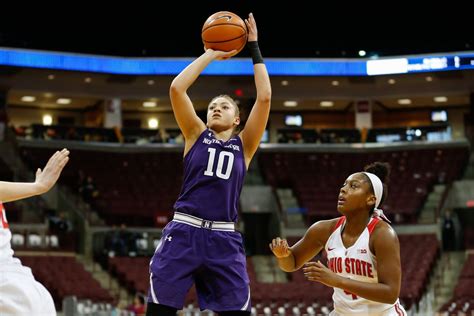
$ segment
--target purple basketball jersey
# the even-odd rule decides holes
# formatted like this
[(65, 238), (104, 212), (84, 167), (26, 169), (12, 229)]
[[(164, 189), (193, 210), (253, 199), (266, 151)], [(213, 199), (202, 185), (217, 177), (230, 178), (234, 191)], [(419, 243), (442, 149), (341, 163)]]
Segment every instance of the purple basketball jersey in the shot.
[(206, 129), (200, 136), (184, 158), (184, 180), (180, 195), (174, 206), (174, 210), (208, 220), (231, 222), (237, 221), (239, 199), (246, 171), (242, 142), (239, 136), (234, 136), (226, 142), (215, 138), (214, 133)]

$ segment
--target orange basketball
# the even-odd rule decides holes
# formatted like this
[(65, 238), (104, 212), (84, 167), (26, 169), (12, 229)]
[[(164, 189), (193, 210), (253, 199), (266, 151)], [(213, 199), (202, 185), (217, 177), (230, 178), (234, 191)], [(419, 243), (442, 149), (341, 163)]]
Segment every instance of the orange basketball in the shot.
[(248, 33), (245, 22), (237, 15), (231, 12), (225, 11), (221, 11), (213, 14), (206, 20), (202, 28), (201, 37), (206, 49), (209, 48), (222, 51), (228, 51), (237, 50), (236, 54), (244, 48), (247, 42)]

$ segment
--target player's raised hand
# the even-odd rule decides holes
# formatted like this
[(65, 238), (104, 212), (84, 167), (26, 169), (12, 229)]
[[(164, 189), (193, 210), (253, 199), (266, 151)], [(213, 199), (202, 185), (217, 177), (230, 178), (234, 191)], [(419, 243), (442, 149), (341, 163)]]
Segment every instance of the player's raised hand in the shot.
[(61, 172), (69, 159), (69, 150), (65, 149), (60, 150), (53, 154), (43, 169), (38, 168), (36, 172), (36, 177), (35, 184), (38, 188), (40, 193), (44, 193), (50, 190), (54, 185), (58, 179)]
[(258, 39), (258, 34), (257, 27), (255, 19), (252, 12), (251, 14), (250, 12), (248, 19), (245, 19), (245, 21), (248, 31), (248, 42), (255, 41), (259, 40)]

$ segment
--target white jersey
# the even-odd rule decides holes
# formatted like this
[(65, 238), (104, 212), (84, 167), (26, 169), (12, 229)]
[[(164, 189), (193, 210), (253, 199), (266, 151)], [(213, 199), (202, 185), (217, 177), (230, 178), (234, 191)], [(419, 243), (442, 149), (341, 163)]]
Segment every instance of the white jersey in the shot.
[(23, 266), (19, 259), (13, 257), (13, 251), (10, 243), (12, 235), (7, 221), (5, 209), (0, 201), (0, 316), (22, 316), (27, 315), (50, 316), (55, 316), (56, 314), (54, 302), (50, 294), (44, 286), (35, 280), (30, 268)]
[(13, 251), (11, 247), (11, 237), (12, 237), (11, 233), (6, 216), (6, 213), (4, 208), (2, 202), (0, 202), (0, 271), (4, 271), (6, 268), (11, 269), (20, 268), (21, 264), (19, 259), (13, 258)]
[[(345, 217), (343, 216), (338, 221), (333, 232), (330, 236), (325, 246), (328, 259), (328, 268), (339, 275), (351, 279), (363, 282), (372, 283), (378, 283), (377, 268), (377, 264), (376, 257), (370, 252), (369, 242), (370, 236), (376, 225), (381, 219), (377, 217), (373, 217), (367, 226), (353, 245), (347, 249), (342, 242), (342, 230), (345, 224)], [(400, 305), (398, 300), (393, 304), (388, 304), (372, 301), (355, 295), (339, 288), (334, 288), (333, 300), (334, 302), (334, 310), (330, 315), (347, 315), (386, 316), (397, 315), (401, 316), (406, 315), (404, 308)]]

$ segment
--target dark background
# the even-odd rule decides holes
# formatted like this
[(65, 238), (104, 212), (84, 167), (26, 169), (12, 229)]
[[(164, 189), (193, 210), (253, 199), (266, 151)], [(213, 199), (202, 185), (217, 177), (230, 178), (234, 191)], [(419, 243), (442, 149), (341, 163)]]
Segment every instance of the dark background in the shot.
[[(472, 28), (461, 26), (466, 19), (462, 17), (463, 9), (457, 10), (456, 15), (446, 16), (443, 7), (428, 6), (417, 11), (414, 7), (400, 3), (388, 3), (368, 4), (343, 2), (331, 3), (332, 7), (324, 7), (321, 1), (234, 1), (230, 0), (210, 1), (186, 1), (174, 0), (166, 2), (129, 2), (111, 7), (105, 12), (84, 5), (71, 8), (65, 13), (48, 14), (41, 23), (29, 21), (31, 26), (20, 31), (0, 31), (0, 46), (94, 54), (136, 57), (195, 57), (202, 53), (200, 30), (207, 17), (218, 11), (227, 10), (246, 18), (249, 12), (253, 12), (257, 22), (260, 46), (264, 57), (347, 58), (359, 58), (358, 51), (362, 49), (368, 52), (366, 58), (374, 55), (383, 56), (474, 50), (474, 36), (468, 31)], [(245, 49), (238, 57), (249, 57)], [(47, 24), (49, 30), (37, 29)], [(76, 10), (81, 13), (74, 16)]]

